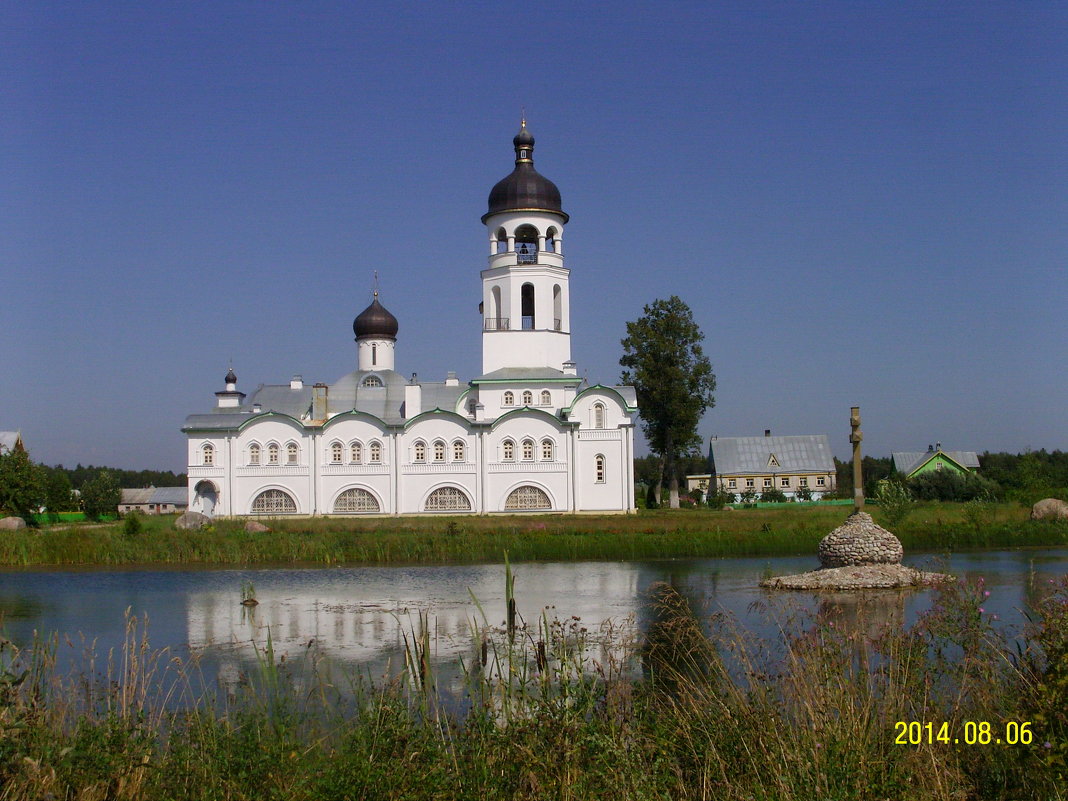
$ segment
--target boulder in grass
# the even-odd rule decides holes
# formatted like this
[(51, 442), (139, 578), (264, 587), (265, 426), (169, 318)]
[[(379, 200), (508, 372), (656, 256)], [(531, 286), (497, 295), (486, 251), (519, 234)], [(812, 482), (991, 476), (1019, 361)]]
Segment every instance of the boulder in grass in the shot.
[(198, 530), (212, 523), (212, 518), (199, 512), (187, 511), (181, 515), (176, 519), (174, 524), (176, 528), (184, 530)]
[(902, 560), (903, 548), (896, 536), (876, 524), (868, 513), (858, 512), (849, 516), (844, 524), (830, 533), (819, 544), (817, 551), (822, 568), (833, 568), (856, 565), (897, 564)]
[(1047, 498), (1039, 501), (1033, 505), (1030, 516), (1032, 520), (1050, 519), (1057, 520), (1068, 520), (1068, 502), (1054, 498)]
[(258, 533), (270, 531), (270, 528), (258, 521), (250, 520), (245, 523), (244, 528), (245, 531), (251, 533)]
[(26, 522), (20, 517), (14, 516), (10, 516), (0, 519), (0, 530), (17, 530), (26, 528)]

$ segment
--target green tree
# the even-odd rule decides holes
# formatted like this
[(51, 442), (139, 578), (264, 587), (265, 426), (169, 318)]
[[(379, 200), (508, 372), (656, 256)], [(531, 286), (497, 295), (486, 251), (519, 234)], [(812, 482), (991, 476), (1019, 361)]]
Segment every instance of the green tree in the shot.
[(18, 446), (13, 449), (0, 449), (0, 510), (21, 517), (31, 525), (35, 524), (34, 514), (38, 512), (45, 499), (44, 475), (40, 466), (32, 462), (24, 448)]
[(883, 479), (878, 482), (874, 498), (887, 525), (892, 528), (896, 527), (905, 519), (915, 506), (914, 500), (909, 490), (901, 482), (891, 479)]
[(50, 519), (56, 521), (60, 512), (70, 511), (77, 508), (68, 474), (64, 470), (46, 468), (45, 487), (45, 498), (44, 503)]
[(766, 488), (760, 496), (760, 501), (766, 503), (784, 503), (788, 500), (785, 494), (779, 488)]
[(121, 491), (116, 479), (110, 471), (102, 470), (93, 478), (88, 480), (82, 485), (81, 494), (81, 501), (83, 510), (88, 518), (95, 520), (106, 514), (116, 514), (118, 505), (121, 499)]
[(694, 453), (701, 444), (697, 426), (705, 410), (714, 406), (715, 377), (710, 363), (702, 349), (703, 335), (693, 318), (690, 308), (677, 295), (665, 300), (657, 300), (645, 307), (641, 319), (627, 323), (627, 337), (622, 340), (622, 381), (635, 387), (643, 430), (651, 451), (663, 459), (669, 487), (670, 508), (679, 508), (677, 462), (681, 457)]

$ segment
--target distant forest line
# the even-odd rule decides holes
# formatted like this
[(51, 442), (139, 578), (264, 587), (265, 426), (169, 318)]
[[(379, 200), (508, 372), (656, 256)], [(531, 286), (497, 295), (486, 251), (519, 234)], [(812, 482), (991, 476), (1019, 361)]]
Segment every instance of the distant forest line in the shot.
[(168, 471), (144, 470), (130, 470), (92, 465), (84, 466), (79, 463), (75, 468), (66, 468), (62, 464), (53, 466), (41, 465), (42, 469), (48, 474), (55, 473), (66, 473), (72, 488), (80, 491), (86, 482), (96, 478), (104, 471), (111, 473), (121, 488), (172, 487), (187, 486), (187, 474)]

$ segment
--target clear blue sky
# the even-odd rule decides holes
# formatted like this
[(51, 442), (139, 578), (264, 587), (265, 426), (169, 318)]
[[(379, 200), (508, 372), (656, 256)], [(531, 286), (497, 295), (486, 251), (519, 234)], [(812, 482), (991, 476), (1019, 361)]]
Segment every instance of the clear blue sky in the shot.
[(488, 246), (480, 221), (490, 186), (510, 171), (521, 106), (537, 139), (536, 167), (559, 185), (567, 212), (574, 358), (592, 381), (615, 382), (624, 328), (653, 299), (678, 293), (694, 310), (720, 385), (701, 435), (828, 433), (838, 456), (848, 455), (848, 407), (862, 406), (866, 452), (876, 456), (933, 444), (978, 451), (1068, 448), (1068, 276), (1068, 5), (1057, 3), (417, 3), (5, 3), (0, 23), (0, 297), (0, 429), (20, 429), (35, 460), (181, 470), (184, 416), (211, 408), (231, 358), (244, 391), (301, 373), (307, 381), (333, 381), (356, 365), (351, 320), (369, 301), (373, 270), (379, 271), (384, 304), (400, 319), (397, 369), (439, 380), (452, 368), (465, 380), (480, 372), (479, 277)]

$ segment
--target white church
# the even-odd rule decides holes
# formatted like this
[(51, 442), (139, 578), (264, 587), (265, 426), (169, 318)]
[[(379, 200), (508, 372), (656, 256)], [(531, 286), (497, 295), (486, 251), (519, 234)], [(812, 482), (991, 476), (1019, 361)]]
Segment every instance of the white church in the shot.
[(585, 386), (571, 358), (569, 271), (564, 265), (563, 232), (569, 217), (562, 209), (559, 189), (533, 168), (534, 139), (524, 123), (514, 139), (515, 170), (492, 188), (482, 220), (488, 233), (489, 257), (482, 278), (482, 375), (463, 383), (451, 372), (439, 383), (406, 378), (395, 369), (399, 323), (377, 298), (355, 318), (356, 368), (333, 383), (305, 384), (299, 375), (283, 385), (261, 385), (250, 397), (239, 390), (232, 368), (211, 412), (188, 416), (182, 429), (188, 436), (189, 509), (211, 515), (369, 515), (546, 512), (634, 512), (633, 468), (636, 398), (633, 386)]

